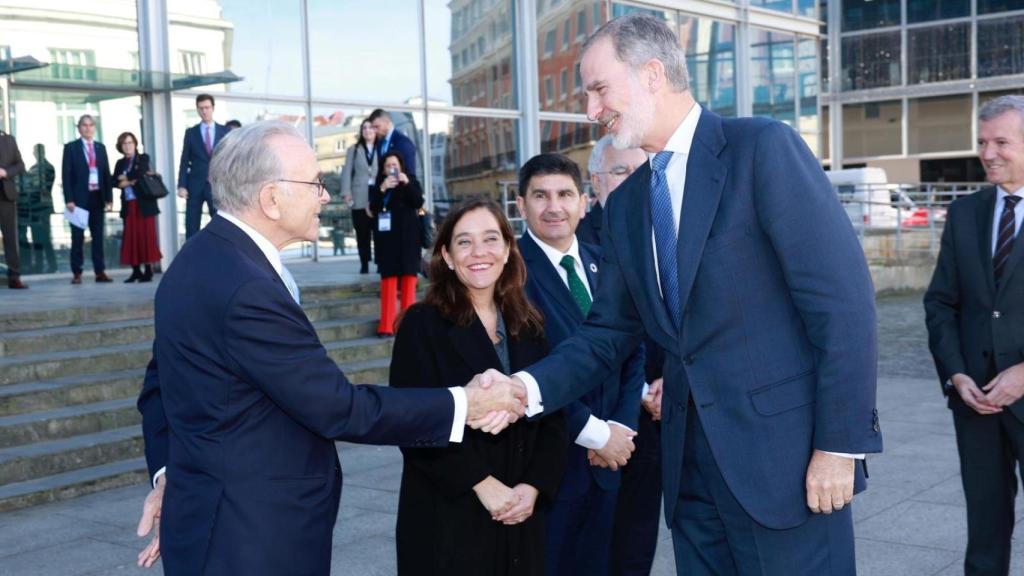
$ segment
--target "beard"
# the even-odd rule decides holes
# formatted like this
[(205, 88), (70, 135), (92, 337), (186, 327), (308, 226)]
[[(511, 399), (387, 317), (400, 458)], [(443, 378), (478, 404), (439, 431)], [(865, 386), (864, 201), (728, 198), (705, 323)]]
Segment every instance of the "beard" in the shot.
[(620, 113), (618, 131), (612, 134), (612, 143), (615, 149), (622, 151), (633, 148), (639, 148), (642, 144), (648, 128), (653, 122), (655, 113), (653, 96), (641, 89), (637, 84), (631, 87), (631, 104), (627, 109)]

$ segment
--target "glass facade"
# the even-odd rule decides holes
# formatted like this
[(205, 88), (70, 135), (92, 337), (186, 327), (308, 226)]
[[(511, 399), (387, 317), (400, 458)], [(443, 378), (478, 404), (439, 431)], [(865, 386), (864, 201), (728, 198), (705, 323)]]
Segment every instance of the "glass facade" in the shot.
[(900, 25), (900, 0), (840, 0), (842, 12), (842, 30), (851, 31), (896, 26)]
[(978, 59), (978, 77), (991, 77), (1024, 73), (1024, 16), (982, 20), (977, 23)]
[(959, 18), (969, 16), (971, 7), (971, 0), (907, 0), (907, 22), (912, 23)]
[[(167, 29), (146, 29), (163, 18), (139, 20), (136, 0), (111, 0), (85, 5), (67, 0), (46, 0), (44, 12), (27, 0), (0, 0), (0, 60), (32, 55), (47, 67), (0, 77), (0, 119), (16, 137), (28, 164), (40, 168), (24, 188), (32, 193), (23, 238), (31, 271), (66, 270), (69, 229), (60, 214), (63, 198), (59, 169), (50, 178), (46, 165), (61, 167), (63, 144), (77, 138), (75, 122), (82, 113), (92, 114), (114, 162), (113, 142), (122, 131), (134, 132), (171, 189), (175, 187), (185, 130), (199, 122), (194, 99), (200, 93), (214, 94), (216, 122), (276, 119), (292, 124), (313, 143), (331, 198), (322, 218), (319, 242), (293, 247), (286, 257), (352, 254), (351, 211), (342, 194), (340, 175), (363, 120), (377, 107), (390, 111), (397, 128), (417, 144), (416, 170), (437, 217), (466, 196), (514, 193), (517, 168), (528, 156), (541, 151), (563, 152), (584, 166), (601, 131), (586, 119), (586, 101), (578, 68), (579, 50), (585, 38), (611, 17), (639, 11), (657, 15), (677, 31), (687, 56), (693, 94), (705, 108), (726, 116), (764, 114), (788, 122), (817, 150), (821, 127), (816, 118), (819, 60), (816, 33), (817, 0), (745, 0), (733, 6), (759, 8), (722, 17), (723, 0), (691, 1), (686, 14), (653, 1), (561, 0), (378, 0), (165, 0)], [(163, 254), (171, 258), (184, 241), (184, 201), (173, 196), (161, 202), (160, 230)], [(121, 226), (117, 202), (107, 217), (107, 259), (116, 267)], [(740, 78), (737, 59), (745, 51), (753, 56), (751, 75)], [(526, 65), (520, 55), (536, 52), (536, 61)], [(794, 33), (778, 30), (789, 21)], [(523, 94), (535, 95), (535, 101), (523, 101)]]
[(857, 90), (882, 87), (897, 86), (902, 83), (901, 66), (901, 41), (899, 32), (887, 32), (883, 33), (859, 35), (842, 39), (842, 90)]
[(956, 80), (970, 77), (970, 23), (958, 23), (932, 27), (910, 29), (907, 34), (908, 56), (908, 84), (915, 84)]

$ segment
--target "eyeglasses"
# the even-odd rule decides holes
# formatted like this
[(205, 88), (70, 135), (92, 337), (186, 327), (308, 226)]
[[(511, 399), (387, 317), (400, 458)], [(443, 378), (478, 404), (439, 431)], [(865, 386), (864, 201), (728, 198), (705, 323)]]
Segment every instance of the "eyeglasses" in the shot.
[(625, 166), (616, 166), (611, 169), (612, 170), (593, 172), (597, 175), (606, 174), (611, 174), (617, 176), (626, 176), (630, 175), (634, 170), (630, 168)]
[(322, 178), (317, 181), (300, 181), (285, 179), (279, 179), (275, 181), (280, 182), (285, 182), (290, 183), (303, 184), (317, 187), (316, 188), (316, 192), (317, 198), (322, 198), (326, 193), (326, 187), (324, 182)]

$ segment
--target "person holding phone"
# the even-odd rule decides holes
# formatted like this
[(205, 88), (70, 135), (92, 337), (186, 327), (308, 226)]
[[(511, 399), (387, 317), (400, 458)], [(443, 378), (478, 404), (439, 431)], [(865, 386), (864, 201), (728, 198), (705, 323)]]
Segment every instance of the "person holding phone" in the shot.
[(408, 174), (402, 156), (397, 152), (390, 152), (382, 156), (376, 185), (372, 191), (369, 208), (377, 218), (375, 242), (378, 270), (381, 275), (381, 316), (377, 331), (379, 337), (390, 337), (394, 335), (394, 329), (399, 283), (401, 284), (401, 311), (405, 310), (416, 301), (417, 274), (419, 270), (421, 256), (419, 222), (417, 212), (424, 202), (422, 187), (413, 175)]

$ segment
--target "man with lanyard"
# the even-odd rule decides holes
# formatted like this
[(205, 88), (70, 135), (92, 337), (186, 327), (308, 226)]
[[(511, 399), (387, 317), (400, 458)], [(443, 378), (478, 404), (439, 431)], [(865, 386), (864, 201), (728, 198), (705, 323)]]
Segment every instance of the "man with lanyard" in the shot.
[[(95, 141), (96, 123), (91, 115), (83, 114), (78, 121), (78, 130), (81, 137), (65, 145), (62, 166), (62, 176), (66, 208), (68, 212), (84, 209), (88, 211), (88, 227), (91, 239), (91, 254), (97, 283), (113, 282), (105, 273), (104, 250), (104, 212), (112, 207), (112, 181), (108, 158), (105, 147), (102, 143)], [(70, 260), (73, 275), (72, 284), (81, 284), (84, 257), (83, 252), (85, 230), (73, 225), (71, 229), (72, 241)]]

